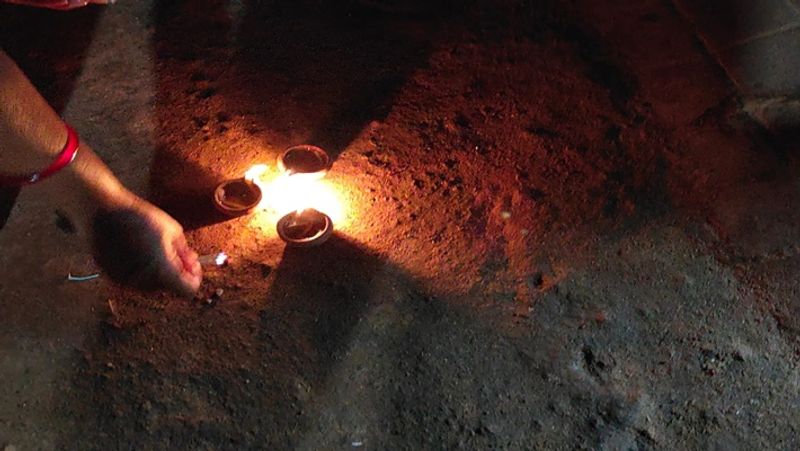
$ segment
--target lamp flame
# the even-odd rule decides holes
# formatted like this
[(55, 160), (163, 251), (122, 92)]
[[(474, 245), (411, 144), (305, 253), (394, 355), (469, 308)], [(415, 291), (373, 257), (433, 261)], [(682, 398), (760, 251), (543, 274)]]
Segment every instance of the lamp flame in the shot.
[(320, 180), (317, 174), (296, 174), (283, 173), (270, 180), (265, 180), (268, 166), (264, 164), (256, 164), (246, 171), (244, 178), (260, 187), (263, 193), (262, 203), (258, 207), (271, 210), (280, 217), (293, 212), (300, 212), (306, 209), (313, 208), (329, 216), (334, 224), (342, 225), (346, 218), (346, 214), (343, 201), (346, 196), (341, 192), (341, 188), (327, 180)]
[(269, 167), (265, 164), (258, 164), (253, 166), (245, 172), (244, 179), (251, 182), (255, 183), (261, 187), (259, 182)]
[(301, 212), (307, 209), (315, 209), (329, 216), (334, 223), (340, 222), (344, 216), (341, 202), (336, 189), (329, 182), (300, 174), (282, 175), (278, 177), (268, 186), (266, 194), (268, 204), (281, 216), (293, 212)]

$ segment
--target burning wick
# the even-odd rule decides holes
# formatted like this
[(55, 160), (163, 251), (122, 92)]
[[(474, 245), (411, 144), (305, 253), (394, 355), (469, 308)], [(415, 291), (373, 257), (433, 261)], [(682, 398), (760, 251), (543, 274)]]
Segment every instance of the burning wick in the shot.
[(251, 213), (261, 203), (263, 196), (261, 188), (256, 181), (266, 170), (266, 165), (257, 165), (247, 171), (243, 178), (230, 180), (224, 182), (217, 186), (214, 195), (214, 201), (215, 205), (220, 212), (229, 216), (239, 216)]
[(309, 247), (319, 245), (325, 242), (331, 235), (333, 231), (333, 224), (330, 217), (312, 208), (286, 214), (277, 222), (277, 232), (281, 239), (291, 246), (298, 247)]
[(293, 146), (282, 153), (278, 159), (277, 166), (284, 175), (281, 181), (275, 187), (282, 186), (286, 202), (283, 212), (290, 211), (277, 222), (277, 231), (280, 238), (290, 246), (299, 247), (309, 247), (324, 243), (334, 231), (332, 217), (312, 207), (324, 203), (335, 206), (336, 202), (325, 202), (326, 191), (320, 181), (325, 177), (331, 166), (331, 159), (323, 149), (309, 145)]
[(219, 253), (203, 255), (198, 258), (199, 263), (203, 266), (222, 266), (226, 264), (229, 258), (229, 256), (224, 252), (219, 252)]

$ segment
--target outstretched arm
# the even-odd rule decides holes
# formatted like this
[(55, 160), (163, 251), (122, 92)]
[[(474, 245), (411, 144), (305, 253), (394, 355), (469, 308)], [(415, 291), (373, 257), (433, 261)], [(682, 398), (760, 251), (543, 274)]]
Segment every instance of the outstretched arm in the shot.
[[(51, 194), (52, 201), (67, 214), (77, 228), (87, 236), (98, 261), (108, 275), (120, 282), (144, 288), (166, 287), (187, 295), (196, 291), (202, 278), (197, 256), (187, 245), (181, 226), (167, 214), (127, 190), (85, 143), (81, 143), (77, 156), (71, 164), (51, 177), (40, 182)], [(0, 49), (0, 174), (27, 174), (39, 171), (49, 165), (62, 149), (67, 138), (66, 126), (12, 60)]]

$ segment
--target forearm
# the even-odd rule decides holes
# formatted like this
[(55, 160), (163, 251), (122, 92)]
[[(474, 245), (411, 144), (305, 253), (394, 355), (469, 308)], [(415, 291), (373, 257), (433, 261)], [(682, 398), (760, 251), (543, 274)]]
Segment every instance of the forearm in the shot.
[[(63, 148), (66, 141), (67, 134), (64, 122), (47, 103), (13, 61), (0, 50), (0, 173), (18, 175), (27, 174), (40, 171), (49, 165)], [(82, 140), (75, 160), (63, 170), (40, 183), (47, 190), (50, 198), (62, 205), (74, 215), (86, 216), (99, 205), (103, 205), (125, 197), (126, 191), (113, 174), (91, 150)]]
[[(89, 239), (96, 257), (106, 273), (118, 281), (148, 288), (166, 287), (189, 296), (197, 291), (202, 279), (202, 271), (196, 253), (188, 246), (181, 226), (164, 212), (126, 190), (109, 169), (91, 150), (85, 142), (81, 142), (72, 162), (56, 173), (33, 184), (32, 191), (45, 198), (70, 218), (74, 226)], [(13, 174), (26, 174), (37, 173), (48, 166), (63, 149), (67, 136), (65, 124), (40, 95), (13, 61), (0, 49), (0, 173)]]
[(47, 166), (63, 147), (66, 140), (66, 130), (62, 121), (37, 91), (17, 66), (4, 52), (0, 51), (0, 172), (8, 174), (23, 174), (35, 172)]

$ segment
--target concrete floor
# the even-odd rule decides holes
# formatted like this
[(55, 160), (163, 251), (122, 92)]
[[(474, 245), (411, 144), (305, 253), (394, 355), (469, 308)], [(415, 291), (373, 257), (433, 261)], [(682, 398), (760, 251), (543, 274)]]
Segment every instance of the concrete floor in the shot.
[[(350, 4), (338, 9), (310, 0), (290, 3), (204, 2), (196, 8), (119, 0), (117, 5), (61, 15), (0, 7), (0, 38), (8, 50), (129, 187), (154, 199), (190, 226), (189, 240), (203, 253), (223, 248), (234, 256), (232, 266), (207, 276), (207, 289), (225, 288), (223, 300), (212, 309), (162, 294), (134, 293), (101, 280), (77, 284), (64, 283), (66, 272), (93, 272), (92, 260), (78, 238), (56, 230), (45, 186), (24, 191), (0, 239), (0, 445), (29, 449), (792, 449), (800, 447), (800, 296), (800, 221), (797, 144), (768, 133), (742, 111), (747, 98), (696, 34), (697, 26), (669, 2), (468, 2), (452, 11), (436, 7), (416, 15), (390, 16)], [(205, 222), (191, 211), (213, 183), (298, 142), (317, 142), (338, 154), (331, 181), (347, 188), (351, 216), (336, 239), (309, 254), (286, 251), (274, 235), (269, 215), (221, 223)], [(63, 58), (68, 47), (82, 58)]]

